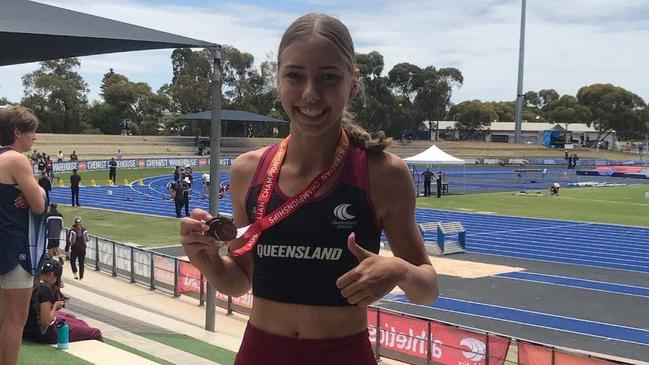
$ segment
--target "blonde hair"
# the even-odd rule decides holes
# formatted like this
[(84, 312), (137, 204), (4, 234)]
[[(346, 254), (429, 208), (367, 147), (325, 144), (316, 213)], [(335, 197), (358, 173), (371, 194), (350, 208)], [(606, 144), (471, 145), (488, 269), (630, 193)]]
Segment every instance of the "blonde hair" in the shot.
[(35, 131), (38, 126), (38, 120), (34, 114), (27, 108), (20, 106), (6, 105), (1, 107), (0, 108), (0, 145), (7, 146), (12, 145), (15, 141), (15, 130), (17, 129), (22, 133)]
[[(347, 66), (349, 71), (352, 72), (357, 68), (355, 51), (351, 35), (347, 27), (339, 20), (331, 16), (321, 13), (309, 13), (295, 20), (286, 30), (281, 40), (278, 51), (278, 58), (277, 63), (279, 68), (281, 55), (285, 48), (296, 40), (306, 38), (315, 35), (320, 36), (332, 43), (339, 52), (340, 56)], [(348, 135), (351, 143), (366, 150), (371, 153), (377, 153), (382, 151), (392, 143), (392, 138), (385, 138), (384, 132), (380, 131), (374, 140), (367, 131), (353, 120), (353, 115), (345, 109), (342, 120), (342, 127)], [(361, 93), (363, 90), (363, 86), (360, 80), (356, 82), (356, 86)]]

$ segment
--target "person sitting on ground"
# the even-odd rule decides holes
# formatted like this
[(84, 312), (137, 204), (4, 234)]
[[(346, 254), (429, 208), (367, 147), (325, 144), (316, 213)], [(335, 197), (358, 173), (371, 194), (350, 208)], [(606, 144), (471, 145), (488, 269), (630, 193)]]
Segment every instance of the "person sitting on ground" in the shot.
[(551, 196), (558, 196), (559, 194), (560, 184), (558, 183), (553, 183), (555, 184), (551, 185), (549, 190)]
[(78, 161), (78, 157), (76, 153), (76, 151), (73, 151), (70, 155), (69, 157), (70, 161)]
[(103, 336), (99, 329), (91, 327), (85, 322), (66, 312), (61, 311), (65, 304), (65, 300), (59, 300), (55, 297), (52, 289), (59, 281), (62, 268), (58, 262), (51, 260), (44, 263), (41, 273), (41, 282), (34, 289), (30, 304), (28, 317), (23, 334), (27, 338), (34, 341), (44, 343), (53, 344), (57, 343), (57, 326), (59, 322), (64, 321), (68, 324), (69, 330), (69, 342), (88, 340), (96, 340), (103, 341)]

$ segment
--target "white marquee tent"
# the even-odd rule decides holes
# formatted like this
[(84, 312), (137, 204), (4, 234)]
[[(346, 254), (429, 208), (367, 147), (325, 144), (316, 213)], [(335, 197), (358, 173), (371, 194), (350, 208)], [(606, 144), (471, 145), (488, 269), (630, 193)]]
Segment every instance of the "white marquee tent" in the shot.
[(448, 154), (436, 146), (433, 145), (426, 150), (418, 154), (404, 159), (408, 164), (423, 164), (436, 165), (459, 164), (463, 164), (466, 162), (463, 160), (455, 157)]
[[(448, 154), (436, 146), (433, 145), (426, 150), (416, 155), (404, 159), (407, 164), (411, 166), (411, 172), (418, 196), (420, 195), (420, 184), (423, 187), (421, 179), (421, 175), (415, 165), (424, 165), (428, 166), (437, 165), (439, 170), (439, 165), (464, 165), (465, 161)], [(448, 185), (449, 181), (445, 173), (444, 183)], [(463, 168), (462, 180), (464, 180), (466, 173)], [(462, 192), (465, 191), (464, 183), (462, 183)]]

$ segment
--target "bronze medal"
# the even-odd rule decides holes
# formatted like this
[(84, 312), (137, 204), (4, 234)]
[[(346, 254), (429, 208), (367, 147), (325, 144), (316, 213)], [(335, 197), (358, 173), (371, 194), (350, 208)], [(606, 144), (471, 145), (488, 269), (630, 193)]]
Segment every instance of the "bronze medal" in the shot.
[(237, 229), (232, 220), (229, 218), (222, 216), (218, 216), (205, 223), (209, 226), (209, 235), (214, 238), (220, 241), (230, 241), (236, 238), (237, 233)]

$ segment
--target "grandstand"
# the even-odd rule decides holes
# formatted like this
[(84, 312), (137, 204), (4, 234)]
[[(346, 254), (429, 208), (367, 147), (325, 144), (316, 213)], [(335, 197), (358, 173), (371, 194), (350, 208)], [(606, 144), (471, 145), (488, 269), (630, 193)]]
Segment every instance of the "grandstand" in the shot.
[[(197, 150), (193, 136), (133, 136), (77, 134), (60, 134), (38, 133), (34, 147), (40, 152), (45, 152), (54, 158), (60, 149), (64, 152), (65, 159), (75, 149), (80, 159), (106, 159), (115, 156), (119, 148), (125, 157), (180, 156), (190, 156), (195, 154)], [(526, 145), (472, 141), (431, 141), (417, 140), (404, 143), (395, 140), (387, 150), (403, 158), (417, 154), (425, 150), (433, 143), (451, 155), (462, 158), (472, 157), (491, 158), (548, 158), (563, 159), (563, 149), (549, 149), (539, 145)], [(244, 152), (279, 142), (280, 138), (260, 138), (222, 137), (221, 152), (223, 158), (233, 158)], [(619, 152), (599, 151), (599, 159), (620, 160), (638, 159), (638, 155)], [(575, 150), (581, 158), (592, 159), (596, 158), (596, 151), (588, 149)]]

